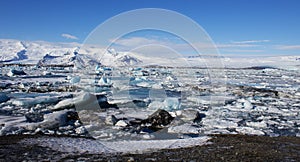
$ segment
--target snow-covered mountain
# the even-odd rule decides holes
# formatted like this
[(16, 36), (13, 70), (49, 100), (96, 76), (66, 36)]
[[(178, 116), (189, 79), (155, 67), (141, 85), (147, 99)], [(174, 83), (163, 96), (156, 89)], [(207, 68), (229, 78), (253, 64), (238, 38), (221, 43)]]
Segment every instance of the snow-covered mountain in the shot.
[(39, 60), (43, 59), (44, 56), (61, 56), (67, 53), (74, 51), (80, 44), (76, 43), (53, 43), (41, 41), (22, 41), (16, 40), (0, 39), (0, 62), (18, 63), (31, 64), (35, 64), (39, 62)]
[(209, 65), (211, 67), (223, 67), (236, 68), (258, 66), (269, 66), (288, 69), (299, 69), (300, 65), (299, 56), (268, 56), (260, 57), (254, 56), (246, 57), (236, 56), (232, 57), (224, 56), (196, 56), (198, 55), (190, 56), (183, 56), (170, 57), (145, 55), (138, 53), (117, 51), (111, 48), (107, 49), (101, 47), (90, 45), (82, 45), (78, 43), (56, 43), (41, 41), (23, 41), (7, 39), (0, 39), (0, 63), (18, 63), (27, 64), (50, 65), (75, 65), (78, 67), (92, 66), (98, 64), (109, 66), (135, 66), (133, 65), (142, 66), (150, 65), (169, 66), (174, 66), (178, 67), (183, 66), (196, 66), (205, 67)]
[(88, 66), (92, 66), (98, 64), (103, 64), (109, 66), (118, 66), (135, 65), (143, 62), (142, 61), (132, 56), (128, 55), (130, 53), (120, 52), (117, 53), (114, 49), (110, 49), (106, 50), (102, 48), (93, 46), (83, 46), (77, 43), (54, 43), (39, 41), (24, 41), (4, 39), (0, 39), (0, 63), (17, 63), (28, 64), (49, 65), (67, 65)]
[(39, 66), (52, 65), (74, 65), (78, 68), (84, 68), (89, 65), (90, 66), (95, 66), (101, 64), (101, 63), (88, 55), (80, 54), (75, 51), (73, 52), (68, 52), (64, 54), (61, 56), (55, 56), (48, 54), (47, 54), (37, 63)]

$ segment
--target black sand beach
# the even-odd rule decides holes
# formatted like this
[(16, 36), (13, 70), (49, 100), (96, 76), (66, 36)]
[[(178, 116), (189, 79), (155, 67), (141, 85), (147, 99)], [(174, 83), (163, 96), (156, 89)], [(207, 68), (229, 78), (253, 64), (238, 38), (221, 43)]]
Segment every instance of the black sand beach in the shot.
[(211, 135), (212, 139), (210, 140), (211, 144), (200, 146), (196, 146), (187, 148), (159, 150), (152, 152), (148, 152), (141, 154), (98, 154), (72, 153), (62, 153), (52, 149), (29, 144), (25, 145), (20, 143), (20, 141), (26, 138), (32, 138), (41, 137), (41, 135), (31, 136), (23, 135), (19, 136), (5, 136), (0, 138), (0, 161), (300, 161), (300, 137), (283, 137), (285, 136), (277, 137), (258, 136), (236, 135)]

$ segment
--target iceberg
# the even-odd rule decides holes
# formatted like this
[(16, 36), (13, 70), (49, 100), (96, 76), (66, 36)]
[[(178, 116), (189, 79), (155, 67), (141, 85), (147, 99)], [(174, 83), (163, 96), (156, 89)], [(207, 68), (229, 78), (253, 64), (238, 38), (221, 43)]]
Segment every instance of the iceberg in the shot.
[(144, 87), (149, 87), (147, 88), (153, 87), (151, 86), (155, 84), (155, 82), (153, 81), (148, 79), (147, 77), (143, 76), (141, 77), (131, 77), (129, 83), (129, 85), (133, 86)]
[(75, 83), (79, 83), (81, 79), (79, 76), (75, 76), (70, 79), (70, 83), (75, 84)]
[(110, 78), (105, 77), (101, 77), (99, 81), (98, 80), (98, 85), (103, 86), (112, 86), (112, 83)]
[(169, 97), (165, 99), (163, 103), (166, 109), (169, 110), (176, 110), (180, 108), (180, 102), (178, 98), (173, 97)]
[(76, 110), (100, 110), (102, 107), (103, 109), (110, 108), (118, 108), (117, 105), (113, 104), (109, 104), (105, 95), (96, 95), (85, 92), (83, 92), (78, 96), (70, 99), (66, 99), (61, 101), (55, 105), (52, 109), (52, 110), (56, 110), (71, 109), (76, 108)]
[(55, 97), (43, 96), (36, 96), (38, 97), (30, 98), (31, 97), (23, 98), (14, 99), (12, 100), (12, 104), (13, 104), (17, 106), (24, 106), (29, 107), (39, 104), (54, 104), (58, 102), (59, 101), (58, 97), (54, 96)]
[(181, 105), (181, 103), (179, 99), (175, 97), (168, 97), (164, 99), (163, 102), (162, 102), (155, 100), (150, 103), (148, 107), (151, 110), (163, 109), (164, 110), (171, 111), (180, 109)]
[(95, 95), (93, 95), (89, 93), (83, 93), (78, 96), (73, 98), (63, 100), (56, 104), (53, 108), (53, 110), (60, 110), (74, 108), (76, 104), (77, 105), (82, 105), (87, 104), (92, 102), (90, 101), (95, 101), (97, 100)]

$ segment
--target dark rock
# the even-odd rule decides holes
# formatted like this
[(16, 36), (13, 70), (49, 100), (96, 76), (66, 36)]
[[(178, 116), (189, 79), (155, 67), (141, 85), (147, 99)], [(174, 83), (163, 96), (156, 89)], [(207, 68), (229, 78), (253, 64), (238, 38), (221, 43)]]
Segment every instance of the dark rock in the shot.
[(40, 122), (44, 120), (43, 114), (39, 113), (28, 113), (26, 114), (25, 115), (26, 121), (31, 123), (34, 122)]
[(147, 127), (150, 129), (156, 131), (163, 128), (171, 123), (171, 121), (175, 118), (171, 116), (167, 111), (159, 109), (151, 115), (146, 119), (141, 122), (145, 125), (151, 125)]
[(124, 119), (119, 119), (120, 122), (120, 120), (124, 121), (129, 121), (125, 123), (127, 124), (119, 123), (122, 124), (122, 130), (127, 131), (131, 133), (136, 133), (138, 134), (142, 132), (152, 133), (162, 129), (164, 128), (171, 123), (174, 118), (174, 117), (171, 116), (167, 111), (159, 109), (151, 115), (146, 119), (139, 119), (137, 118), (132, 120)]
[(26, 75), (26, 73), (22, 70), (17, 70), (13, 69), (9, 72), (13, 75)]
[(148, 128), (149, 127), (143, 127), (141, 128), (140, 128), (139, 132), (153, 133), (155, 132), (153, 130)]
[(141, 100), (133, 100), (132, 102), (138, 107), (147, 107), (148, 106), (150, 102), (146, 102)]
[(99, 103), (100, 102), (107, 102), (107, 97), (104, 95), (96, 95), (96, 97)]
[[(0, 89), (4, 89), (9, 88), (9, 86), (13, 85), (10, 83), (0, 83)], [(7, 79), (5, 78), (0, 78), (3, 79)]]
[(142, 119), (133, 119), (135, 120), (131, 120), (129, 121), (130, 125), (141, 125), (143, 121)]
[(267, 97), (277, 97), (279, 96), (279, 92), (276, 90), (274, 90), (266, 88), (261, 88), (246, 86), (238, 86), (245, 92), (250, 92), (254, 93), (253, 96), (255, 96), (254, 94), (256, 93), (260, 95), (258, 96)]
[(102, 102), (100, 103), (99, 104), (100, 108), (104, 109), (113, 108), (119, 109), (118, 108), (117, 104), (110, 104), (107, 102)]
[(231, 105), (237, 100), (233, 99), (228, 99), (230, 100), (225, 100), (225, 105), (231, 104), (229, 105)]
[(118, 106), (116, 104), (112, 104), (108, 103), (107, 98), (105, 95), (96, 95), (98, 103), (101, 109), (102, 108), (103, 109), (114, 108), (118, 109)]
[(79, 117), (77, 112), (73, 111), (70, 111), (66, 112), (66, 123), (70, 125), (73, 125), (78, 119), (79, 121)]
[(198, 122), (203, 121), (201, 120), (207, 116), (203, 113), (198, 113), (197, 116), (193, 121), (194, 122)]
[(10, 98), (4, 93), (0, 93), (0, 103), (8, 101)]

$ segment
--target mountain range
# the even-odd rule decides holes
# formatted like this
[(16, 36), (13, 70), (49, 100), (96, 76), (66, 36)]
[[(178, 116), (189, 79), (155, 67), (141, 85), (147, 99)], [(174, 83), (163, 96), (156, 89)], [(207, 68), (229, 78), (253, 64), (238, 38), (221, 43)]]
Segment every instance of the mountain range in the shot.
[(178, 67), (183, 66), (195, 66), (204, 67), (210, 64), (217, 67), (234, 67), (238, 68), (242, 67), (261, 66), (271, 66), (273, 67), (299, 69), (300, 63), (300, 56), (279, 56), (275, 55), (269, 56), (252, 56), (248, 57), (240, 56), (222, 56), (194, 55), (187, 55), (177, 56), (172, 58), (153, 56), (147, 56), (138, 53), (122, 51), (117, 51), (112, 48), (106, 49), (106, 48), (90, 45), (84, 45), (77, 43), (57, 43), (41, 41), (24, 41), (9, 39), (0, 39), (0, 63), (5, 64), (26, 64), (49, 65), (74, 65), (78, 67), (95, 66), (93, 65), (101, 64), (107, 66), (145, 66), (149, 65), (170, 66), (174, 66)]

